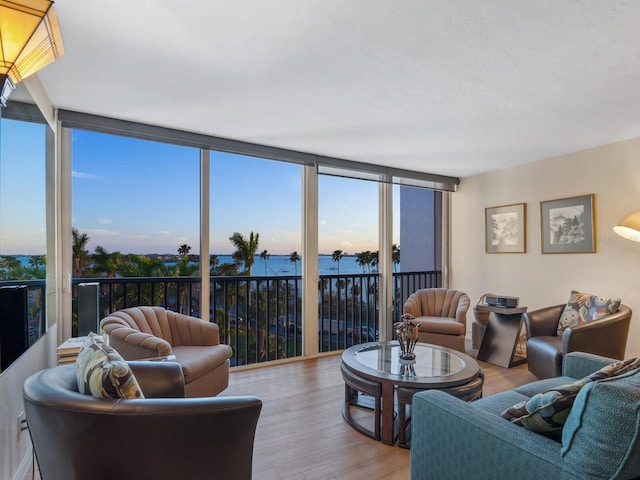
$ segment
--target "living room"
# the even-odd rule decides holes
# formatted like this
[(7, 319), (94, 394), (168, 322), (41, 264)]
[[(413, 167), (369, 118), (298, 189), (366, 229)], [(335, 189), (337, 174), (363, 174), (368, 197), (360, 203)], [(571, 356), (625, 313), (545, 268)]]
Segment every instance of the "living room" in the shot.
[[(453, 89), (426, 96), (430, 101), (416, 110), (432, 110), (432, 124), (421, 117), (415, 125), (403, 124), (400, 130), (417, 132), (432, 142), (417, 153), (408, 152), (400, 167), (461, 177), (458, 191), (450, 195), (449, 244), (447, 251), (448, 285), (465, 291), (475, 301), (486, 292), (515, 296), (530, 310), (567, 301), (572, 289), (608, 297), (618, 297), (634, 311), (640, 311), (636, 266), (640, 258), (640, 244), (623, 239), (613, 232), (613, 226), (640, 207), (640, 129), (638, 95), (634, 93), (639, 74), (637, 64), (638, 40), (635, 28), (640, 15), (637, 7), (616, 2), (605, 2), (598, 7), (561, 3), (552, 22), (550, 13), (520, 4), (509, 9), (509, 22), (496, 21), (498, 25), (535, 25), (537, 34), (549, 36), (532, 54), (532, 58), (511, 59), (497, 66), (495, 57), (485, 57), (491, 69), (502, 70), (502, 77), (516, 83), (532, 76), (536, 80), (517, 89), (502, 85), (511, 95), (520, 90), (522, 98), (505, 100), (493, 91), (487, 93), (483, 69), (473, 73), (456, 64), (457, 81), (446, 75), (447, 60), (438, 65), (435, 53), (416, 70), (412, 62), (398, 58), (392, 65), (399, 70), (393, 85), (404, 85), (403, 76), (412, 74), (424, 79), (430, 69), (443, 72), (435, 83), (441, 87), (450, 80)], [(87, 102), (79, 111), (141, 121), (141, 116), (152, 119), (167, 110), (178, 119), (190, 100), (144, 93), (144, 83), (128, 82), (126, 73), (138, 67), (142, 72), (145, 53), (141, 53), (155, 35), (153, 21), (141, 22), (140, 52), (119, 64), (110, 81), (100, 73), (79, 73), (79, 65), (89, 61), (79, 54), (84, 47), (77, 39), (90, 39), (118, 30), (95, 19), (104, 7), (92, 1), (76, 7), (62, 1), (56, 3), (66, 47), (66, 55), (29, 82), (31, 92), (53, 117), (54, 108), (69, 108)], [(329, 149), (327, 136), (316, 133), (324, 131), (352, 131), (351, 137), (358, 137), (353, 128), (361, 119), (346, 123), (358, 91), (351, 83), (343, 87), (329, 74), (321, 90), (342, 89), (353, 92), (341, 101), (322, 100), (326, 105), (305, 106), (309, 98), (278, 92), (282, 96), (262, 107), (266, 110), (291, 98), (289, 107), (278, 111), (278, 119), (300, 117), (300, 110), (312, 111), (315, 119), (335, 107), (324, 126), (310, 121), (302, 130), (321, 139), (305, 145), (294, 138), (286, 147), (318, 154), (331, 154), (363, 161), (373, 160), (377, 152), (386, 152), (379, 164), (387, 162), (397, 153), (409, 151), (401, 136), (378, 144), (378, 149), (357, 150), (351, 145), (342, 155), (338, 145)], [(22, 409), (20, 391), (23, 380), (33, 372), (55, 364), (55, 348), (64, 338), (54, 324), (48, 335), (0, 377), (0, 448), (3, 458), (0, 477), (11, 479), (26, 455), (26, 442), (15, 441), (15, 418)], [(543, 253), (541, 202), (594, 194), (594, 251), (590, 253), (562, 254)], [(485, 253), (486, 208), (525, 203), (526, 213), (526, 252), (500, 255)], [(451, 130), (473, 130), (486, 121), (480, 114), (489, 104), (496, 107), (490, 113), (501, 116), (503, 132), (494, 132), (493, 150), (480, 141), (485, 131), (439, 144), (434, 133), (447, 122), (455, 123)], [(336, 30), (346, 32), (361, 19), (367, 27), (366, 12), (371, 7), (361, 2), (347, 2), (348, 8), (335, 1), (325, 6)], [(450, 119), (452, 104), (438, 110), (439, 97), (474, 90), (469, 85), (476, 85), (484, 101), (473, 104), (474, 115)], [(571, 52), (553, 52), (550, 45), (567, 45), (559, 32), (571, 26), (572, 16), (579, 27), (589, 24), (605, 39), (581, 50), (581, 36), (572, 37)], [(387, 121), (376, 131), (369, 125), (374, 137), (406, 117), (402, 110), (415, 101), (387, 84), (385, 88), (388, 104), (402, 103), (402, 107), (389, 106)], [(292, 26), (299, 11), (285, 1), (278, 10), (285, 20), (273, 23), (280, 29), (290, 25), (289, 40), (313, 36), (313, 22)], [(458, 18), (457, 33), (477, 32), (481, 24), (471, 21), (482, 17), (472, 2), (465, 2), (445, 19)], [(234, 132), (222, 122), (212, 126), (208, 133), (233, 138), (241, 132), (243, 120), (251, 120), (251, 109), (237, 108), (236, 116), (227, 116), (227, 123), (239, 125)], [(192, 73), (152, 72), (166, 93), (189, 89), (173, 82), (186, 81)], [(626, 353), (628, 358), (640, 355), (640, 328), (632, 317)], [(410, 57), (434, 39), (417, 37), (420, 41), (398, 41), (396, 48)], [(186, 19), (166, 5), (165, 16), (178, 16), (182, 38), (186, 38), (195, 19)], [(124, 83), (116, 98), (132, 105), (113, 114), (107, 104), (116, 96), (112, 85)], [(61, 86), (65, 75), (77, 91), (77, 104), (69, 105)], [(457, 173), (453, 152), (460, 150), (469, 163), (465, 174)], [(270, 145), (269, 132), (255, 130), (245, 140)], [(543, 77), (551, 78), (558, 65), (564, 66), (558, 80), (538, 89)], [(468, 39), (460, 44), (471, 51), (462, 59), (472, 64), (477, 52)], [(251, 85), (241, 95), (255, 90), (255, 96), (269, 97), (269, 89)], [(130, 11), (132, 20), (137, 8), (123, 4), (110, 6), (108, 10)], [(133, 45), (112, 37), (118, 55)], [(124, 28), (122, 16), (110, 12), (103, 17)], [(530, 122), (519, 128), (506, 128), (521, 116), (528, 116)], [(499, 18), (503, 6), (492, 2), (487, 11)], [(408, 96), (424, 94), (424, 89), (407, 85)], [(296, 71), (301, 69), (291, 57), (282, 65)], [(382, 95), (378, 90), (364, 101), (375, 104)], [(369, 77), (363, 73), (349, 72), (365, 85)], [(403, 16), (393, 17), (394, 28), (402, 30)], [(368, 41), (381, 47), (385, 39), (371, 35)], [(227, 90), (210, 101), (223, 105)], [(421, 23), (405, 20), (410, 29), (421, 30)], [(186, 122), (181, 128), (195, 131), (201, 127)], [(431, 27), (428, 13), (413, 5)], [(352, 139), (353, 143), (368, 144), (373, 138)], [(581, 68), (581, 73), (569, 77), (566, 70)], [(431, 7), (438, 12), (446, 2), (435, 2)], [(540, 112), (537, 107), (547, 96), (550, 100)], [(233, 18), (239, 22), (247, 12), (239, 11)], [(367, 110), (362, 116), (376, 118), (375, 111)], [(505, 27), (517, 39), (518, 28)], [(503, 163), (490, 164), (491, 159), (500, 156)], [(293, 78), (284, 83), (294, 92)], [(174, 58), (187, 63), (177, 50)], [(494, 139), (498, 136), (505, 138), (502, 146)], [(238, 64), (236, 73), (241, 79), (243, 71)], [(508, 46), (510, 40), (504, 37), (499, 42)], [(578, 55), (576, 62), (569, 62), (570, 55)], [(408, 163), (412, 155), (420, 159), (414, 163)], [(509, 49), (497, 48), (503, 54), (509, 54)], [(263, 115), (256, 122), (268, 123)], [(386, 110), (387, 102), (376, 109)], [(458, 104), (461, 116), (466, 109)], [(259, 54), (251, 62), (259, 64)], [(469, 313), (468, 336), (472, 319)], [(364, 56), (364, 48), (355, 53)], [(585, 28), (583, 34), (595, 33)], [(446, 38), (441, 28), (436, 32)], [(337, 63), (330, 70), (339, 71)], [(505, 33), (497, 27), (493, 32)]]

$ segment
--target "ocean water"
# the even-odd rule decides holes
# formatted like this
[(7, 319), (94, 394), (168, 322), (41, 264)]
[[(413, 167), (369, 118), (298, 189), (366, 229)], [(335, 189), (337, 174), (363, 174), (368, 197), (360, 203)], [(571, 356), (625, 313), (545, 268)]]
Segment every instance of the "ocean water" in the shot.
[[(302, 265), (299, 260), (295, 265), (290, 259), (289, 255), (272, 255), (265, 261), (256, 255), (252, 271), (252, 276), (274, 276), (301, 275)], [(329, 255), (321, 255), (318, 257), (319, 275), (344, 274), (351, 274), (374, 273), (378, 270), (373, 267), (370, 268), (366, 266), (364, 270), (356, 261), (356, 256), (346, 256), (340, 259), (338, 272), (338, 262), (333, 261), (333, 258)], [(219, 265), (226, 263), (233, 263), (232, 255), (218, 255)], [(29, 256), (17, 256), (17, 259), (25, 266), (29, 265)], [(175, 265), (175, 262), (167, 262), (167, 265)]]
[[(271, 255), (266, 262), (257, 255), (255, 259), (252, 271), (252, 276), (296, 275), (296, 268), (298, 276), (301, 273), (302, 265), (299, 260), (295, 266), (290, 260), (289, 255)], [(358, 265), (355, 256), (346, 256), (341, 259), (339, 263), (339, 273), (338, 270), (338, 262), (334, 262), (330, 255), (322, 255), (318, 257), (319, 275), (344, 274), (352, 274), (373, 273), (377, 270), (372, 266), (369, 272), (369, 267), (365, 266), (364, 273), (362, 266)], [(231, 256), (222, 255), (218, 256), (220, 264), (233, 262)]]

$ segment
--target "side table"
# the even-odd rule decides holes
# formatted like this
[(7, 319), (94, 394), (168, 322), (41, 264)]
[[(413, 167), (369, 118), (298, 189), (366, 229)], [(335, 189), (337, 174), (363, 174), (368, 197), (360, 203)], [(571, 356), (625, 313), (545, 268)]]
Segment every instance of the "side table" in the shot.
[(527, 311), (527, 307), (523, 307), (509, 308), (477, 305), (478, 310), (490, 311), (490, 315), (486, 328), (477, 356), (477, 360), (483, 361), (506, 368), (509, 368), (526, 362), (526, 358), (515, 354), (523, 321), (522, 314)]

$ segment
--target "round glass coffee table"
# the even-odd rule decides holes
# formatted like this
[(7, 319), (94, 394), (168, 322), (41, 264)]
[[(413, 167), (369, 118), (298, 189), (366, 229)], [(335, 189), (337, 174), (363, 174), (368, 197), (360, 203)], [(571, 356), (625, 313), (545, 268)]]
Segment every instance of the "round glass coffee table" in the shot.
[[(397, 341), (367, 343), (353, 346), (343, 352), (341, 369), (345, 385), (345, 401), (343, 407), (343, 415), (346, 421), (357, 430), (387, 444), (394, 444), (397, 436), (400, 446), (408, 446), (407, 431), (408, 424), (406, 410), (411, 404), (413, 393), (429, 389), (440, 389), (464, 400), (469, 401), (482, 396), (483, 372), (475, 360), (467, 355), (452, 349), (435, 345), (418, 343), (415, 349), (416, 358), (408, 362), (399, 358), (400, 349)], [(367, 428), (351, 415), (351, 407), (368, 408), (374, 410), (373, 429)], [(398, 414), (396, 423), (396, 409)]]

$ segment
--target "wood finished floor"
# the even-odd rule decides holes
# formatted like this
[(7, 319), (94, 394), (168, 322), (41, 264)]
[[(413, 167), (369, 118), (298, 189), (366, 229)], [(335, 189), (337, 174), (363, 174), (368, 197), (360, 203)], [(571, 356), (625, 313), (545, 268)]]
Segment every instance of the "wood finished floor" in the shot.
[[(223, 395), (254, 394), (262, 399), (263, 407), (256, 433), (253, 470), (255, 480), (325, 480), (342, 479), (353, 480), (368, 479), (406, 480), (410, 477), (409, 450), (383, 444), (358, 433), (343, 420), (341, 410), (344, 394), (344, 384), (340, 372), (341, 355), (231, 373), (230, 385)], [(510, 389), (537, 379), (527, 371), (526, 364), (507, 369), (479, 362), (485, 373), (484, 396)]]
[[(358, 433), (343, 420), (341, 410), (344, 394), (344, 385), (340, 372), (340, 354), (315, 359), (233, 372), (230, 376), (229, 387), (222, 395), (255, 395), (262, 399), (263, 407), (257, 427), (254, 447), (253, 480), (376, 480), (405, 480), (410, 479), (409, 450), (395, 446), (389, 446)], [(485, 373), (484, 396), (510, 389), (537, 379), (526, 370), (526, 364), (507, 369), (479, 362)], [(33, 478), (30, 471), (25, 480)], [(476, 351), (469, 351), (470, 355), (475, 357)]]

